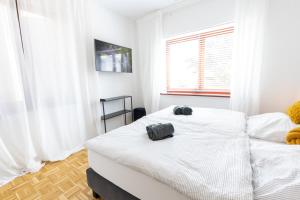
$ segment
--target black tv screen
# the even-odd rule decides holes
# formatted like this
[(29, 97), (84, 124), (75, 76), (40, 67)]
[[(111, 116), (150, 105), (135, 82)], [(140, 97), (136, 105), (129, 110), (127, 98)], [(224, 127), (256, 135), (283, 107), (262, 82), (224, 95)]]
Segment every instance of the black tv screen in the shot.
[(129, 48), (124, 47), (105, 42), (101, 41), (95, 39), (95, 59), (96, 69), (97, 71), (106, 72), (117, 72), (132, 73), (132, 50)]

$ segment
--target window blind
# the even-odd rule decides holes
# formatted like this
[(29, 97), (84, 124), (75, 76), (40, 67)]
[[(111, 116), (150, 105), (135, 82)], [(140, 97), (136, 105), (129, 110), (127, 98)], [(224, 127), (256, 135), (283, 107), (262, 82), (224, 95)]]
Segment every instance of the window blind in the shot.
[(216, 29), (195, 34), (191, 34), (186, 36), (174, 38), (166, 41), (167, 77), (167, 91), (170, 92), (221, 93), (229, 93), (230, 83), (230, 72), (232, 61), (233, 37), (234, 27), (230, 26), (231, 27), (216, 28)]

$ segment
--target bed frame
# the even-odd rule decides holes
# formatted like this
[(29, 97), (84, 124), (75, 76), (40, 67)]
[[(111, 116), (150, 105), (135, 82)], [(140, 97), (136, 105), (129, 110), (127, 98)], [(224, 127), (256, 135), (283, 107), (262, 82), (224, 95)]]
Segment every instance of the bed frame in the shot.
[(88, 168), (86, 171), (87, 175), (87, 182), (90, 188), (92, 189), (94, 198), (100, 198), (100, 197), (105, 200), (139, 200), (138, 198), (127, 192), (114, 184), (98, 174), (92, 168)]

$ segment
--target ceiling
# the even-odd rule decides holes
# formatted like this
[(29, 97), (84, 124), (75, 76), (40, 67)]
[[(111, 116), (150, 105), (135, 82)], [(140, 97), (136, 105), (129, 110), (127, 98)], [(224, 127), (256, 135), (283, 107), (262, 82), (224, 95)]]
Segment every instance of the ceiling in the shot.
[(133, 19), (136, 19), (145, 15), (153, 11), (167, 7), (175, 3), (182, 1), (183, 0), (100, 0), (101, 3), (106, 7), (124, 16), (126, 16)]

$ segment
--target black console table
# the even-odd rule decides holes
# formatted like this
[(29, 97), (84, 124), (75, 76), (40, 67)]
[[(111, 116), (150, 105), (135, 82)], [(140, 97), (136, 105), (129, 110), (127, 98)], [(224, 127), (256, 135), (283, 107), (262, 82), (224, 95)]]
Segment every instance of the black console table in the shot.
[[(127, 113), (131, 113), (133, 109), (132, 102), (132, 96), (128, 96), (124, 95), (126, 96), (120, 96), (108, 98), (100, 99), (100, 103), (102, 103), (103, 114), (100, 119), (104, 121), (104, 125), (105, 133), (107, 132), (106, 124), (106, 120), (112, 118), (122, 115), (124, 115), (124, 123), (126, 126), (127, 122), (126, 115)], [(108, 102), (112, 101), (116, 101), (117, 100), (123, 100), (123, 109), (112, 113), (106, 114), (105, 109), (105, 103)], [(129, 109), (126, 109), (126, 99), (129, 98), (130, 98), (131, 107), (129, 111)], [(133, 120), (133, 114), (132, 116), (132, 122)]]

